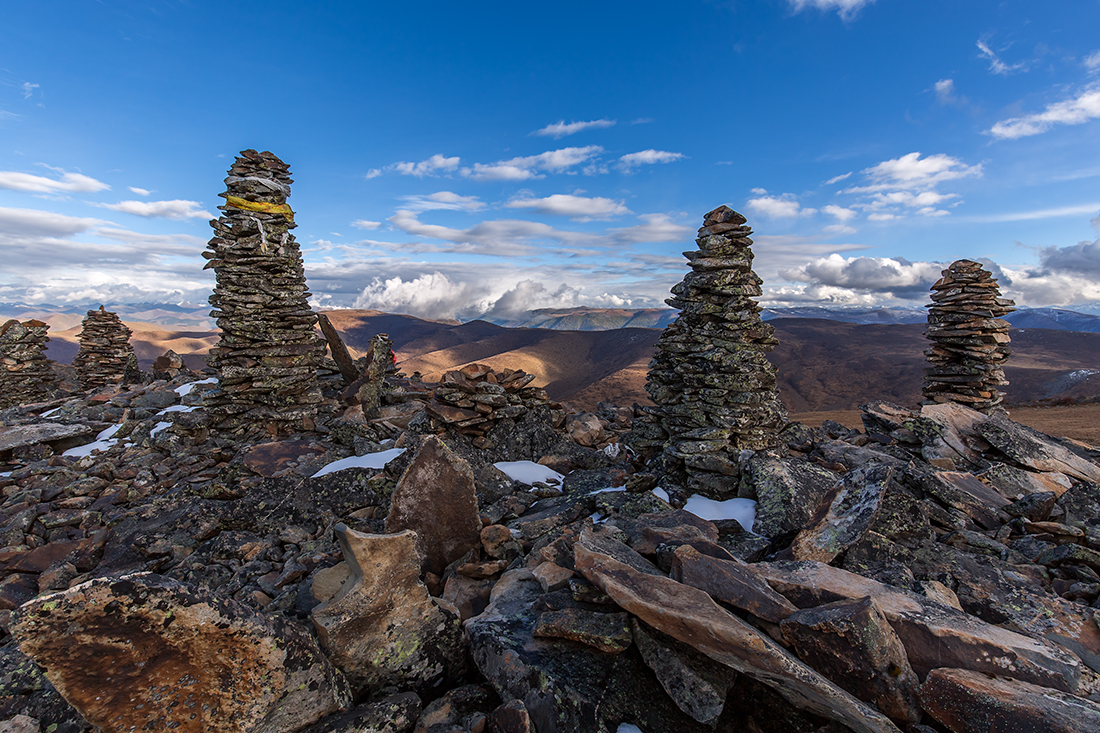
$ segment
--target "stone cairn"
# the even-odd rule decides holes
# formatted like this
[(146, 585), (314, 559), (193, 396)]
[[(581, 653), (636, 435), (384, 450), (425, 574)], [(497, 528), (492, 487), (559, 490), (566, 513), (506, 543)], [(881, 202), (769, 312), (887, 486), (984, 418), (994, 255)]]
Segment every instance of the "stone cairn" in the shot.
[(229, 170), (222, 216), (210, 222), (216, 233), (203, 254), (209, 261), (205, 267), (215, 269), (217, 283), (209, 300), (222, 335), (207, 360), (218, 372), (219, 386), (205, 395), (206, 410), (213, 416), (212, 428), (221, 434), (277, 436), (312, 429), (319, 404), (323, 399), (316, 373), (325, 345), (313, 332), (318, 319), (309, 305), (301, 251), (290, 232), (295, 226), (293, 212), (287, 202), (292, 182), (287, 165), (271, 153), (245, 149)]
[(1003, 394), (996, 387), (1008, 384), (1002, 366), (1011, 353), (1009, 332), (1010, 324), (1001, 317), (1015, 310), (1013, 300), (1001, 298), (997, 282), (979, 263), (969, 260), (958, 260), (942, 271), (942, 277), (933, 285), (926, 334), (933, 346), (925, 352), (930, 365), (925, 371), (924, 395), (926, 404), (956, 402), (986, 413), (1002, 402)]
[(698, 250), (685, 252), (693, 270), (672, 289), (673, 297), (665, 301), (682, 313), (660, 334), (645, 387), (656, 405), (647, 408), (629, 443), (644, 453), (662, 449), (662, 480), (673, 485), (683, 482), (685, 490), (723, 500), (735, 494), (741, 451), (773, 448), (778, 445), (777, 432), (786, 422), (786, 411), (779, 399), (776, 386), (777, 369), (764, 356), (778, 343), (772, 326), (760, 320), (761, 307), (751, 298), (762, 294), (762, 280), (752, 271), (751, 229), (742, 215), (723, 205), (707, 214), (697, 240)]
[(0, 326), (0, 409), (43, 401), (56, 382), (50, 363), (44, 352), (48, 341), (47, 332), (50, 326), (42, 321), (30, 320), (22, 323), (13, 319)]
[(564, 410), (560, 404), (550, 402), (545, 389), (528, 386), (536, 377), (521, 370), (504, 369), (498, 372), (483, 364), (470, 364), (459, 369), (446, 372), (439, 384), (433, 391), (431, 400), (426, 407), (432, 432), (441, 432), (449, 429), (473, 437), (476, 446), (480, 447), (477, 441), (492, 429), (498, 421), (506, 418), (517, 419), (531, 409), (544, 405), (549, 406), (556, 428), (564, 421)]
[(135, 374), (137, 365), (136, 355), (129, 341), (131, 332), (114, 312), (107, 311), (101, 305), (98, 310), (90, 310), (83, 321), (79, 341), (80, 347), (72, 363), (78, 372), (81, 387), (85, 390), (136, 381), (140, 381), (140, 371)]

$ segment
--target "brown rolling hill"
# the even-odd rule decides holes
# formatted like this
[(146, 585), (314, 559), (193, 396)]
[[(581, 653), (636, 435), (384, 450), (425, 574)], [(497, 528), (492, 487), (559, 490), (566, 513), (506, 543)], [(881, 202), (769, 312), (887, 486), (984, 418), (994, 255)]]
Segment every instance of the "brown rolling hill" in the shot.
[[(338, 310), (325, 312), (357, 356), (376, 333), (390, 334), (401, 369), (407, 373), (419, 371), (427, 381), (436, 381), (444, 371), (473, 362), (487, 363), (495, 368), (521, 368), (537, 376), (535, 384), (545, 387), (552, 397), (588, 410), (601, 400), (623, 405), (648, 402), (644, 388), (646, 371), (660, 330), (631, 328), (603, 331), (575, 331), (504, 327), (481, 321), (468, 322), (434, 321), (375, 311)], [(919, 404), (925, 342), (922, 325), (862, 325), (817, 319), (787, 318), (773, 321), (780, 344), (770, 357), (779, 367), (780, 393), (792, 414), (853, 410), (872, 399), (883, 399), (910, 406)], [(1011, 383), (1006, 389), (1007, 403), (1064, 397), (1100, 397), (1100, 334), (1019, 328), (1012, 333), (1014, 353), (1006, 370)], [(184, 356), (193, 369), (202, 366), (201, 356), (217, 341), (217, 332), (175, 330), (145, 323), (130, 323), (134, 347), (144, 368), (169, 347)], [(76, 352), (79, 327), (51, 333), (50, 358), (69, 363)]]

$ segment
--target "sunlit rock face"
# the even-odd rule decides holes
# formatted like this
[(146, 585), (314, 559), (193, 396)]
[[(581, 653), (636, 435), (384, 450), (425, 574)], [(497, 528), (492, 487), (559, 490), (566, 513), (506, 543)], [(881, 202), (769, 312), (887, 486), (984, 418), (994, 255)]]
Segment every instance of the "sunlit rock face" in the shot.
[(323, 353), (323, 344), (314, 333), (317, 316), (310, 308), (301, 252), (290, 230), (295, 227), (294, 214), (287, 202), (292, 181), (286, 164), (269, 152), (245, 151), (236, 159), (226, 180), (224, 215), (210, 223), (216, 232), (204, 254), (218, 281), (209, 300), (214, 309), (211, 313), (221, 330), (221, 338), (207, 360), (219, 372), (219, 387), (207, 395), (206, 408), (214, 417), (213, 429), (221, 433), (283, 435), (310, 428), (322, 397), (315, 372)]
[(751, 231), (742, 215), (723, 205), (707, 214), (696, 241), (699, 249), (683, 253), (690, 260), (691, 272), (673, 288), (667, 303), (681, 312), (660, 336), (650, 368), (646, 388), (656, 406), (649, 411), (658, 430), (645, 438), (663, 445), (663, 460), (666, 473), (679, 474), (686, 490), (721, 499), (735, 495), (740, 452), (776, 447), (778, 430), (786, 421), (786, 411), (779, 399), (776, 384), (777, 369), (765, 357), (777, 344), (772, 326), (760, 320), (761, 308), (753, 298), (761, 295), (761, 280), (752, 269)]
[(927, 404), (950, 402), (960, 403), (985, 413), (1002, 402), (1003, 394), (996, 387), (1008, 384), (1002, 366), (1011, 353), (1009, 332), (1010, 324), (1001, 317), (1015, 310), (1013, 300), (1001, 298), (997, 281), (979, 263), (964, 259), (952, 263), (933, 286), (926, 334), (933, 346), (925, 352), (928, 362), (923, 392)]

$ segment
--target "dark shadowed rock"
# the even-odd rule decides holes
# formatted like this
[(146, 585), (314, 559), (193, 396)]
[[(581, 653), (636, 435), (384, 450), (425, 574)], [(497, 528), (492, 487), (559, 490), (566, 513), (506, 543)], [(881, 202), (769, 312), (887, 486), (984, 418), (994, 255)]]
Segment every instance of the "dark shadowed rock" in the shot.
[(606, 653), (620, 653), (630, 646), (632, 638), (626, 613), (599, 613), (576, 608), (564, 608), (559, 610), (545, 612), (541, 614), (534, 631), (535, 637), (550, 638), (560, 638), (585, 644)]
[(421, 711), (421, 700), (415, 693), (405, 692), (383, 697), (356, 707), (346, 713), (328, 717), (323, 721), (302, 731), (301, 733), (406, 733), (412, 729)]
[(872, 463), (856, 469), (846, 474), (825, 496), (820, 507), (810, 520), (809, 525), (796, 536), (790, 550), (795, 559), (810, 560), (828, 563), (862, 537), (870, 528), (876, 518), (894, 472), (892, 467)]
[(1081, 733), (1100, 730), (1100, 707), (1096, 703), (1055, 690), (1013, 679), (960, 669), (940, 668), (932, 671), (919, 689), (921, 705), (930, 716), (954, 733)]
[(322, 644), (335, 664), (343, 670), (358, 694), (375, 694), (382, 689), (391, 688), (433, 691), (462, 677), (465, 657), (458, 618), (434, 602), (420, 578), (421, 561), (416, 548), (416, 534), (409, 530), (393, 535), (376, 535), (360, 533), (338, 524), (337, 537), (352, 574), (335, 597), (313, 610), (312, 619)]
[(784, 639), (793, 647), (800, 659), (828, 678), (860, 699), (873, 705), (894, 720), (904, 723), (919, 723), (920, 711), (915, 692), (919, 682), (908, 661), (905, 648), (875, 601), (870, 597), (855, 601), (841, 601), (795, 612), (780, 624)]
[(753, 565), (739, 561), (723, 560), (708, 556), (689, 546), (680, 546), (673, 556), (672, 577), (677, 581), (704, 591), (714, 599), (745, 611), (772, 623), (778, 623), (798, 609), (753, 572)]
[(424, 559), (424, 569), (440, 575), (449, 564), (480, 544), (481, 525), (473, 474), (468, 464), (448, 449), (441, 440), (432, 436), (424, 442), (416, 456), (401, 477), (391, 499), (390, 512), (386, 519), (386, 532), (397, 532), (410, 528), (416, 532), (418, 548)]
[(98, 579), (30, 602), (13, 613), (12, 632), (24, 651), (43, 666), (57, 688), (90, 722), (106, 730), (159, 729), (292, 732), (349, 706), (350, 697), (346, 681), (321, 653), (311, 635), (277, 617), (260, 615), (241, 605), (153, 574), (135, 574), (116, 579)]

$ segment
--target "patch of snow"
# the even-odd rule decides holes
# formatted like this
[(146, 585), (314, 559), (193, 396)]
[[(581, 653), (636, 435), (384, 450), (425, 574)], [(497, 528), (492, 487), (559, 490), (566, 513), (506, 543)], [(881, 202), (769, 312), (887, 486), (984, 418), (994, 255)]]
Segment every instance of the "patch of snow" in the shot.
[(66, 457), (74, 457), (79, 458), (89, 456), (95, 451), (103, 451), (107, 450), (118, 442), (116, 439), (107, 439), (105, 440), (98, 440), (85, 445), (75, 447), (65, 451), (62, 455)]
[(667, 492), (663, 489), (659, 487), (656, 487), (650, 491), (656, 496), (666, 502), (670, 501), (669, 500), (669, 496)]
[(625, 485), (618, 487), (609, 487), (597, 490), (590, 492), (590, 495), (609, 492), (620, 492), (625, 491)]
[(352, 468), (382, 469), (386, 464), (404, 452), (403, 448), (396, 448), (374, 453), (342, 459), (329, 463), (311, 477), (315, 478), (345, 469)]
[(49, 418), (57, 413), (63, 409), (60, 405), (59, 407), (55, 408), (43, 413), (38, 417), (42, 418)]
[(617, 458), (620, 454), (620, 447), (618, 443), (610, 443), (602, 450), (609, 458), (613, 459)]
[(600, 524), (606, 521), (610, 515), (604, 516), (597, 512), (590, 515), (590, 518), (594, 524)]
[(616, 732), (617, 733), (642, 733), (641, 729), (634, 725), (626, 723), (621, 723)]
[(180, 397), (187, 396), (197, 385), (217, 383), (217, 378), (214, 377), (182, 385), (174, 390)]
[(113, 437), (121, 428), (122, 424), (120, 423), (107, 428), (99, 433), (96, 437), (96, 441), (105, 441)]
[(751, 532), (755, 516), (757, 502), (750, 499), (736, 498), (723, 501), (717, 501), (696, 495), (688, 499), (684, 509), (706, 520), (735, 519), (747, 531)]
[(4, 472), (0, 473), (0, 478), (5, 478), (9, 477), (12, 473), (11, 471), (7, 472)]
[(161, 415), (174, 412), (190, 412), (200, 408), (197, 406), (174, 405), (164, 409), (157, 413), (158, 416)]
[(529, 485), (539, 481), (549, 483), (556, 481), (559, 485), (564, 479), (564, 475), (557, 472), (545, 466), (529, 461), (515, 461), (511, 462), (499, 462), (492, 465), (504, 473), (512, 480)]
[(170, 427), (171, 423), (162, 421), (157, 423), (151, 431), (149, 437), (151, 438), (155, 436), (160, 432), (169, 427)]

